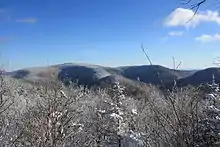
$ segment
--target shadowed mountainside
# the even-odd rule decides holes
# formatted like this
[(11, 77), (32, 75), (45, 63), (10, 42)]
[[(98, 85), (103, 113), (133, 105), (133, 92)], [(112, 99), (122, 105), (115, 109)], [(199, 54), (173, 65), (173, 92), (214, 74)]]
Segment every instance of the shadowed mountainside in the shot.
[(179, 80), (178, 81), (178, 85), (181, 86), (191, 85), (195, 85), (195, 86), (204, 83), (202, 84), (207, 83), (208, 83), (212, 82), (213, 78), (213, 74), (215, 78), (215, 82), (218, 83), (220, 83), (220, 68), (206, 68), (208, 69), (201, 70), (197, 72), (191, 76), (185, 77), (187, 78), (183, 78)]
[(99, 66), (100, 65), (83, 64), (65, 63), (67, 64), (53, 65), (55, 66), (43, 67), (31, 68), (23, 69), (6, 73), (10, 76), (14, 78), (21, 79), (32, 82), (37, 81), (45, 81), (53, 79), (54, 80), (59, 80), (67, 84), (69, 81), (76, 82), (81, 85), (91, 86), (103, 84), (111, 84), (117, 80), (126, 84), (133, 82), (140, 83), (145, 83), (157, 85), (161, 85), (162, 84), (171, 86), (175, 78), (179, 86), (194, 85), (198, 85), (202, 83), (207, 83), (211, 81), (214, 73), (216, 80), (216, 82), (220, 82), (220, 68), (210, 68), (198, 71), (192, 70), (175, 70), (171, 69), (158, 65), (131, 66), (117, 67), (116, 68)]

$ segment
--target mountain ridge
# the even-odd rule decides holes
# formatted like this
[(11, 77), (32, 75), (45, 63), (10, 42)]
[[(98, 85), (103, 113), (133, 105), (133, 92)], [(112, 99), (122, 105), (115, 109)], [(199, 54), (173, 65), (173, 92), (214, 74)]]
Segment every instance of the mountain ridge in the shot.
[(111, 83), (117, 80), (130, 81), (128, 82), (135, 81), (139, 81), (147, 84), (160, 85), (162, 84), (167, 85), (171, 85), (175, 79), (177, 81), (177, 85), (183, 86), (190, 85), (199, 85), (199, 84), (211, 82), (213, 73), (215, 75), (216, 81), (220, 83), (220, 68), (216, 67), (207, 68), (202, 70), (176, 70), (172, 69), (159, 65), (147, 65), (131, 66), (109, 67), (102, 66), (98, 65), (88, 64), (66, 63), (44, 67), (38, 67), (21, 69), (10, 72), (6, 72), (6, 75), (18, 79), (22, 79), (28, 81), (43, 81), (53, 79), (59, 80), (65, 83), (65, 82), (69, 81), (78, 82), (79, 85), (84, 85), (88, 86), (99, 85), (104, 82)]

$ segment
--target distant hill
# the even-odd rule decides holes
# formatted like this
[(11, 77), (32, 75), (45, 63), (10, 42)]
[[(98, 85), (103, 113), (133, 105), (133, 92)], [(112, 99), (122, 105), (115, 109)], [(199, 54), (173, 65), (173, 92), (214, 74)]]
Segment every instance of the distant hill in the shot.
[(212, 75), (215, 73), (216, 81), (220, 83), (220, 68), (210, 68), (202, 70), (197, 71), (193, 70), (175, 70), (171, 69), (158, 65), (129, 66), (119, 67), (114, 68), (110, 67), (105, 67), (97, 65), (86, 64), (82, 64), (66, 63), (67, 64), (62, 64), (45, 67), (40, 67), (23, 69), (6, 73), (9, 76), (14, 78), (21, 79), (31, 82), (36, 81), (40, 81), (44, 82), (51, 79), (55, 80), (59, 80), (66, 84), (70, 81), (76, 82), (81, 85), (90, 86), (100, 85), (107, 84), (113, 84), (116, 80), (128, 85), (133, 85), (140, 83), (144, 83), (156, 85), (160, 85), (162, 84), (166, 85), (171, 86), (175, 78), (179, 86), (185, 86), (189, 84), (192, 85), (197, 85), (203, 83), (207, 83), (212, 81)]
[(152, 65), (148, 66), (134, 66), (123, 68), (123, 76), (130, 79), (137, 80), (137, 77), (141, 81), (145, 83), (149, 83), (157, 85), (162, 83), (166, 84), (167, 83), (173, 82), (174, 79), (180, 79), (188, 76), (193, 74), (193, 72), (189, 71), (171, 70), (173, 69), (166, 68), (162, 66), (156, 65)]
[(202, 83), (208, 83), (212, 82), (213, 78), (213, 74), (215, 77), (215, 81), (216, 83), (220, 83), (220, 68), (209, 68), (202, 70), (198, 71), (192, 75), (181, 79), (177, 81), (179, 86), (194, 85), (194, 86), (198, 85)]

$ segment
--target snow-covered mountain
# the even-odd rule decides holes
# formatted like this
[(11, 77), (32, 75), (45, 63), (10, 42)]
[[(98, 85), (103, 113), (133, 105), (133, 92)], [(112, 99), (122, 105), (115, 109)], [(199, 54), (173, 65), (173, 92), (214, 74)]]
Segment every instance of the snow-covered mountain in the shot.
[(216, 81), (220, 82), (220, 68), (211, 68), (197, 71), (195, 70), (175, 70), (171, 69), (158, 65), (129, 66), (119, 67), (107, 67), (96, 65), (89, 64), (85, 64), (65, 63), (67, 64), (62, 64), (45, 67), (39, 67), (23, 69), (18, 70), (6, 73), (7, 75), (18, 79), (22, 79), (29, 82), (38, 81), (42, 81), (42, 82), (53, 79), (54, 80), (59, 80), (65, 82), (71, 81), (76, 82), (81, 85), (91, 86), (95, 85), (99, 85), (99, 84), (104, 82), (111, 83), (116, 80), (120, 80), (128, 82), (135, 82), (150, 83), (155, 85), (159, 85), (163, 84), (168, 86), (173, 84), (174, 79), (177, 81), (178, 85), (196, 85), (209, 82), (212, 80), (212, 75), (215, 74), (216, 76)]

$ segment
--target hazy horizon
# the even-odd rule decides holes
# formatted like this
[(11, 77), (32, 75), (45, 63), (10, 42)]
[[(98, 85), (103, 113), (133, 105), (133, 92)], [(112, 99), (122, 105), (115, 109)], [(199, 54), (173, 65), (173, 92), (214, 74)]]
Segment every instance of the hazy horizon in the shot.
[[(51, 66), (55, 66), (65, 64), (70, 64), (79, 66), (83, 66), (92, 65), (104, 67), (117, 68), (123, 67), (140, 66), (150, 66), (150, 64), (140, 64), (124, 65), (118, 65), (112, 66), (97, 64), (91, 64), (83, 62), (71, 62), (67, 63), (68, 62), (64, 63), (42, 65), (38, 66), (39, 65), (34, 66), (24, 67), (19, 68), (19, 67), (14, 69), (10, 69), (3, 65), (2, 68), (6, 70), (7, 72), (11, 72), (14, 71), (27, 69), (38, 68), (46, 68)], [(180, 70), (184, 70), (188, 71), (187, 70), (191, 71), (196, 70), (194, 71), (198, 70), (201, 70), (209, 68), (218, 68), (218, 66), (212, 65), (214, 66), (210, 66), (202, 68), (182, 68), (181, 66), (177, 69)], [(166, 68), (173, 69), (173, 67), (169, 67), (164, 65), (157, 64), (153, 64), (153, 66), (162, 66)]]

